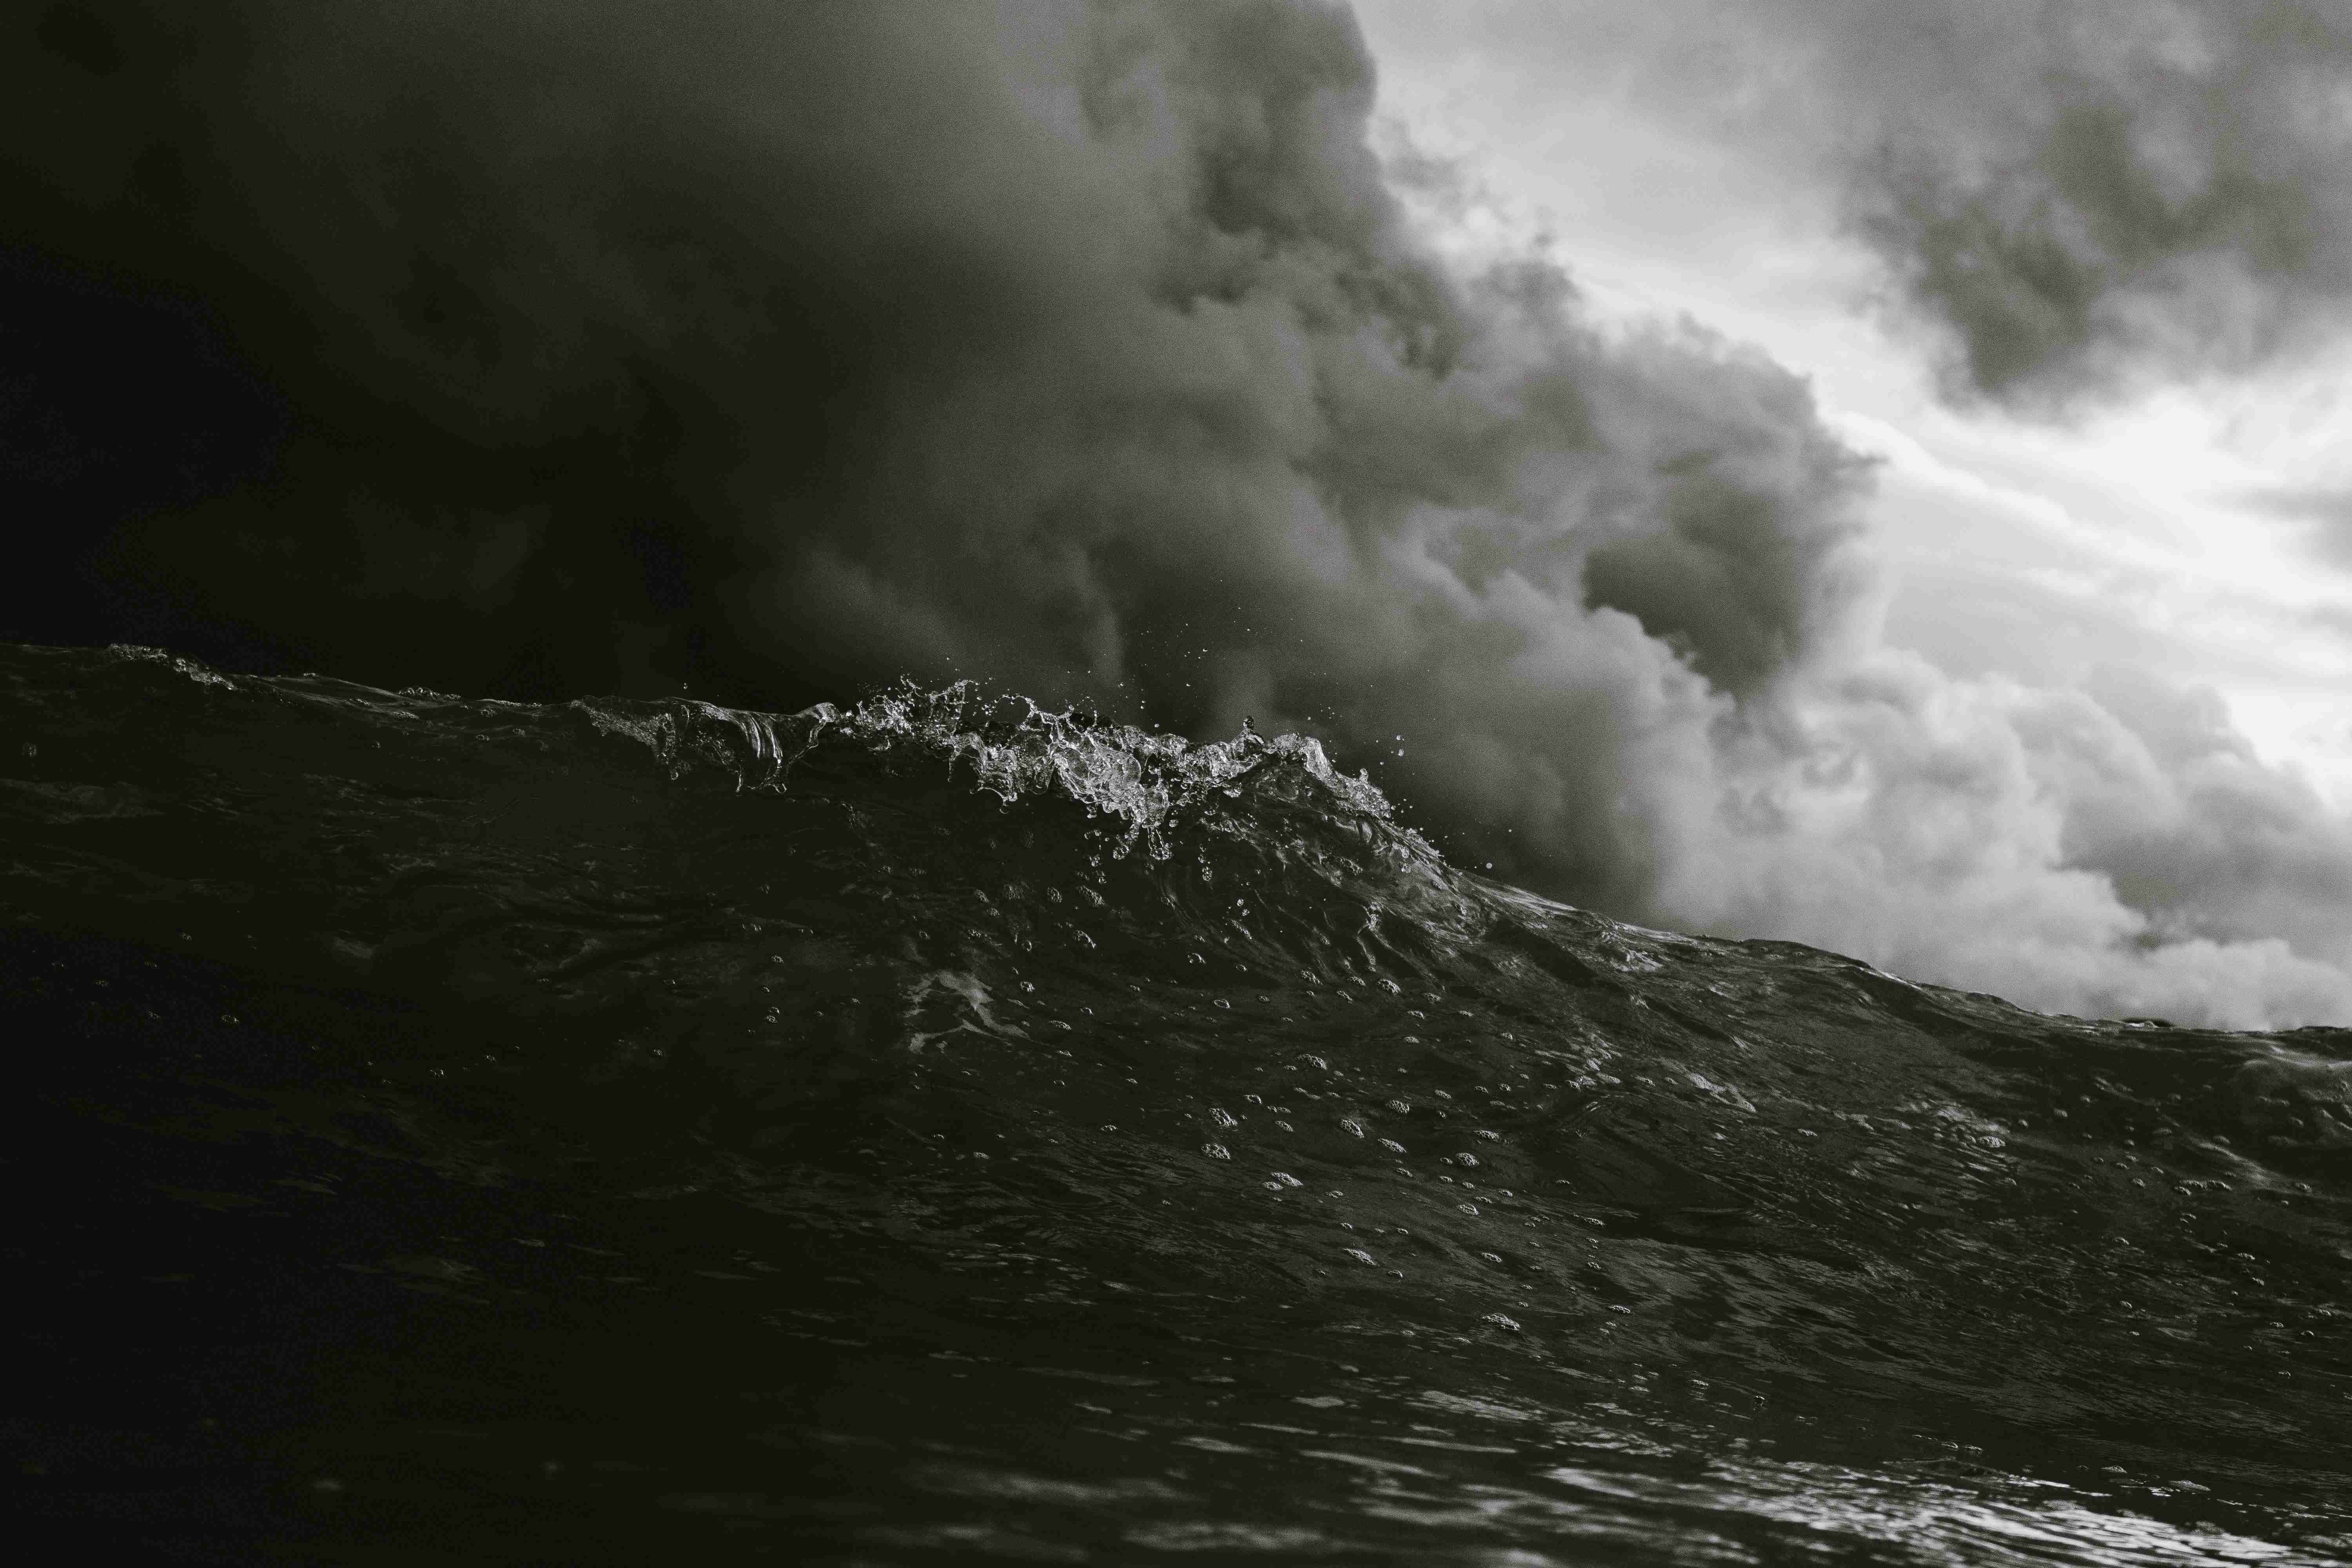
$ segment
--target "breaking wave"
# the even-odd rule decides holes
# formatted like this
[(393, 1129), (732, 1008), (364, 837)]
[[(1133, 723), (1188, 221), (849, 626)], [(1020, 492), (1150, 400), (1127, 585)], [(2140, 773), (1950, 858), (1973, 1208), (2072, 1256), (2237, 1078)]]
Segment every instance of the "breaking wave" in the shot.
[(520, 1557), (1146, 1560), (1165, 1554), (1354, 1561), (2329, 1562), (2351, 1552), (2344, 1398), (2352, 1386), (2352, 1038), (2332, 1029), (2253, 1037), (2033, 1014), (1790, 944), (1711, 941), (1627, 927), (1456, 868), (1309, 738), (1254, 733), (1203, 745), (954, 686), (774, 716), (682, 700), (529, 706), (220, 673), (147, 650), (0, 649), (0, 989), (23, 1067), (7, 1133), (21, 1191), (50, 1193), (15, 1244), (36, 1371), (0, 1421), (21, 1510), (109, 1541), (241, 1562), (260, 1543), (324, 1561), (507, 1541)]

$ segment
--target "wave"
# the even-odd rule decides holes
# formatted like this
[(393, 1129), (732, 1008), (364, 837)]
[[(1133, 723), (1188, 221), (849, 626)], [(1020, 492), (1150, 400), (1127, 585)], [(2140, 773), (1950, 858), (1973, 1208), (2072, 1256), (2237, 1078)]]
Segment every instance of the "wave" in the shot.
[[(513, 1532), (529, 1550), (935, 1555), (1213, 1553), (1460, 1561), (1809, 1557), (1824, 1550), (1892, 1561), (2329, 1561), (2347, 1550), (2342, 1406), (2352, 1363), (2352, 1037), (2329, 1029), (2253, 1036), (2042, 1016), (1787, 943), (1723, 942), (1628, 927), (1455, 868), (1309, 738), (1254, 733), (1203, 746), (957, 685), (780, 716), (679, 700), (522, 705), (217, 672), (152, 650), (0, 649), (9, 741), (0, 775), (1, 981), (28, 1064), (12, 1136), (31, 1179), (85, 1197), (24, 1243), (51, 1366), (13, 1427), (37, 1505), (97, 1525), (176, 1475), (140, 1540), (426, 1547), (456, 1521)], [(94, 1415), (87, 1368), (105, 1354), (211, 1394), (202, 1429), (128, 1404)]]

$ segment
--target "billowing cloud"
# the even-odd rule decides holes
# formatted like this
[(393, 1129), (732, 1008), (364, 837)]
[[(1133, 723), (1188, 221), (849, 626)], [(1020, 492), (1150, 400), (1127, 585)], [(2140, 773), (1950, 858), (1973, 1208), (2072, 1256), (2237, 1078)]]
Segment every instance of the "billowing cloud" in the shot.
[(1997, 399), (2034, 402), (2112, 387), (2150, 370), (2241, 369), (2297, 347), (2317, 323), (2340, 321), (2352, 297), (2352, 127), (2342, 109), (2352, 69), (2352, 17), (2334, 7), (2271, 0), (2013, 0), (2000, 5), (1780, 6), (1788, 17), (1805, 11), (1836, 50), (1841, 94), (1870, 103), (1872, 141), (1850, 146), (1860, 229), (1891, 259), (1910, 298), (1954, 329), (1967, 384)]
[[(1302, 0), (966, 5), (586, 3), (173, 5), (74, 0), (28, 16), (0, 77), (15, 162), (0, 180), (18, 242), (72, 276), (172, 302), (289, 412), (197, 500), (167, 489), (116, 508), (88, 555), (125, 630), (373, 679), (537, 694), (692, 679), (713, 695), (791, 701), (891, 677), (971, 677), (1187, 729), (1308, 728), (1365, 762), (1458, 857), (1622, 915), (1829, 942), (1923, 977), (1996, 987), (2052, 1005), (2263, 1021), (2352, 1014), (2326, 879), (2278, 871), (2338, 829), (2173, 695), (2076, 700), (1957, 681), (1874, 646), (1859, 531), (1871, 467), (1826, 430), (1798, 378), (1691, 325), (1603, 331), (1557, 268), (1524, 259), (1459, 276), (1422, 247), (1366, 143), (1374, 68), (1345, 9)], [(210, 428), (202, 376), (160, 423)], [(2259, 816), (2243, 833), (2210, 828), (2213, 803)]]
[(1697, 839), (1667, 898), (1690, 921), (1751, 934), (1790, 936), (1866, 957), (1890, 970), (2092, 1015), (2147, 1015), (2240, 1025), (2342, 1019), (2351, 1003), (2352, 831), (2303, 781), (2262, 762), (2225, 721), (2217, 700), (2120, 669), (2102, 671), (2085, 690), (2033, 689), (2000, 677), (1958, 681), (1909, 654), (1867, 652), (1783, 691), (1775, 718), (1718, 752), (1728, 796), (1741, 805), (1717, 817), (1711, 844)]

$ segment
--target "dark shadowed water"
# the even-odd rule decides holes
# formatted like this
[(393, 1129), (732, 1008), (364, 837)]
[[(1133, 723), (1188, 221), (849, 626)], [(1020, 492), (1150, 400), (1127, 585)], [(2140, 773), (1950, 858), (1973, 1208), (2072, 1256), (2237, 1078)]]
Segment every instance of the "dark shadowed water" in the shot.
[(2040, 1016), (1792, 945), (1698, 941), (1626, 927), (1461, 873), (1296, 738), (1194, 747), (944, 691), (778, 719), (683, 701), (526, 707), (304, 679), (231, 679), (155, 653), (0, 649), (0, 986), (15, 1363), (0, 1394), (7, 1515), (90, 1558), (306, 1563), (1145, 1562), (2179, 1563), (2352, 1558), (2352, 1035), (2242, 1036)]

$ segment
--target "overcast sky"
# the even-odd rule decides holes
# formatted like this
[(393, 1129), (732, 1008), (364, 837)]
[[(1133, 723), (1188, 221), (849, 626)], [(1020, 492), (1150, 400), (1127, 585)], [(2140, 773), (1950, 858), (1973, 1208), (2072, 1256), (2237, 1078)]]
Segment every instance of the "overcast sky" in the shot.
[(904, 0), (900, 3), (65, 0), (11, 12), (0, 60), (0, 504), (37, 520), (0, 595), (0, 635), (163, 643), (229, 664), (534, 699), (614, 689), (793, 705), (894, 679), (973, 679), (1199, 734), (1302, 728), (1374, 775), (1456, 858), (1625, 919), (1811, 943), (2048, 1009), (2253, 1025), (2352, 1021), (2352, 452), (2336, 439), (2352, 343), (2352, 26), (2339, 7), (2268, 0)]

